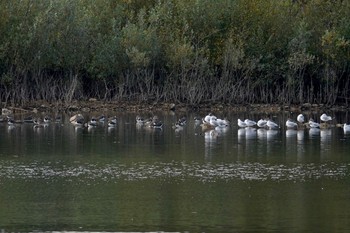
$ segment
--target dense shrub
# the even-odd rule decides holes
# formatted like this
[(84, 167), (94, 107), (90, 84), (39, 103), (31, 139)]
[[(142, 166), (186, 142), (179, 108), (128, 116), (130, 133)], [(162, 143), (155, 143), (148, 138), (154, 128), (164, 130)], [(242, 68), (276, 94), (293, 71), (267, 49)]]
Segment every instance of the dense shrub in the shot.
[(175, 101), (191, 104), (206, 102), (249, 103), (295, 103), (312, 102), (328, 104), (341, 103), (347, 104), (350, 97), (349, 86), (350, 34), (350, 3), (346, 1), (320, 0), (297, 1), (289, 0), (178, 0), (74, 0), (46, 1), (17, 0), (0, 2), (0, 98), (4, 103), (25, 104), (29, 101), (41, 100), (69, 102), (75, 99), (99, 98), (104, 100)]

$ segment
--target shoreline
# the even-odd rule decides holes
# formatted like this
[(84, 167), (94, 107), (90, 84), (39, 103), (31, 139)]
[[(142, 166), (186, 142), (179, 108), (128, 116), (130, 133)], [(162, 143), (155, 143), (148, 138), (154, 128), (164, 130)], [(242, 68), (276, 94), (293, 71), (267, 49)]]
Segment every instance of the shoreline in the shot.
[(290, 112), (308, 112), (350, 111), (349, 106), (341, 105), (328, 106), (321, 104), (315, 104), (305, 103), (300, 105), (274, 104), (239, 104), (211, 103), (196, 105), (195, 106), (187, 104), (181, 103), (176, 104), (167, 102), (149, 103), (143, 103), (131, 101), (111, 101), (105, 102), (94, 99), (91, 99), (87, 101), (74, 101), (68, 104), (62, 103), (50, 103), (43, 101), (38, 101), (31, 103), (29, 103), (25, 106), (2, 106), (2, 109), (7, 109), (15, 114), (20, 113), (25, 114), (23, 113), (62, 112), (119, 112), (123, 111), (132, 112), (143, 112), (164, 111), (187, 112), (253, 112), (275, 113), (283, 111)]

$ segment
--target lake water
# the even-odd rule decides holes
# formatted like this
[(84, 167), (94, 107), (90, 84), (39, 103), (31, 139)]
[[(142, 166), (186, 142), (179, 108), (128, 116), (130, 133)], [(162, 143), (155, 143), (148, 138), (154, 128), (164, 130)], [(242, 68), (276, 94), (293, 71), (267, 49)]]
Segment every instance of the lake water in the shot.
[[(176, 131), (171, 127), (182, 114), (156, 113), (164, 123), (163, 130), (137, 127), (135, 123), (135, 114), (118, 112), (118, 125), (114, 129), (102, 124), (94, 128), (75, 128), (68, 121), (69, 115), (63, 115), (63, 123), (51, 123), (44, 127), (35, 127), (31, 124), (23, 124), (12, 127), (0, 122), (0, 227), (4, 232), (53, 231), (63, 231), (154, 232), (350, 232), (350, 135), (345, 134), (341, 128), (335, 127), (323, 130), (286, 130), (283, 122), (289, 117), (296, 118), (296, 114), (284, 113), (276, 114), (273, 118), (282, 128), (278, 130), (257, 130), (239, 129), (236, 123), (238, 118), (257, 120), (267, 115), (260, 113), (216, 113), (219, 118), (227, 117), (232, 123), (228, 129), (217, 132), (204, 132), (194, 122), (193, 117), (205, 115), (186, 112), (187, 124), (182, 130)], [(343, 123), (350, 120), (347, 112), (336, 113), (332, 124)], [(309, 113), (306, 117), (318, 119), (318, 115)]]

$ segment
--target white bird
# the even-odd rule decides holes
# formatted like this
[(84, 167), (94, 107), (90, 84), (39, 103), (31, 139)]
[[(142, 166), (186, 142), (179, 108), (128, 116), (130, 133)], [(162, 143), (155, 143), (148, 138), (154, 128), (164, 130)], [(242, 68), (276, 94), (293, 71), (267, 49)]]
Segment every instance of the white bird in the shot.
[(96, 127), (97, 126), (97, 122), (96, 118), (92, 117), (94, 118), (91, 118), (87, 125), (89, 127)]
[(320, 124), (314, 121), (312, 120), (314, 119), (310, 119), (308, 123), (309, 123), (310, 128), (320, 128)]
[(84, 118), (82, 114), (77, 114), (73, 116), (68, 120), (75, 126), (78, 127), (80, 127), (84, 125)]
[(256, 125), (257, 123), (255, 121), (247, 119), (245, 119), (245, 121), (243, 122), (245, 122), (247, 127), (252, 127)]
[(115, 115), (114, 117), (111, 117), (108, 122), (108, 127), (116, 127), (117, 123), (117, 119)]
[(172, 128), (175, 129), (176, 132), (179, 132), (184, 129), (184, 124), (183, 124), (179, 121), (177, 122), (176, 122)]
[(267, 120), (266, 126), (270, 129), (278, 129), (279, 128), (278, 124), (277, 124), (274, 122), (270, 120)]
[(106, 116), (104, 115), (100, 115), (102, 116), (99, 116), (98, 120), (99, 122), (103, 122), (104, 123), (106, 119)]
[(157, 116), (153, 116), (151, 124), (148, 126), (152, 128), (157, 128), (161, 129), (163, 127), (163, 123), (159, 120)]
[(220, 128), (224, 128), (229, 126), (229, 121), (226, 119), (217, 119), (216, 122), (217, 122), (217, 126)]
[(299, 125), (297, 123), (289, 119), (287, 119), (286, 123), (286, 127), (290, 129), (291, 128), (295, 128)]
[(320, 116), (321, 121), (327, 122), (332, 120), (332, 117), (327, 115), (324, 113)]
[(266, 127), (267, 121), (263, 119), (261, 119), (257, 122), (257, 126), (261, 128), (262, 128)]
[(248, 127), (247, 126), (247, 124), (243, 121), (239, 119), (236, 121), (238, 122), (238, 126), (242, 128)]
[(49, 116), (45, 116), (44, 119), (44, 123), (50, 123), (51, 122), (51, 118)]
[(213, 115), (214, 114), (210, 113), (209, 114), (205, 116), (203, 124), (204, 123), (210, 123), (210, 121)]
[(304, 114), (299, 114), (297, 117), (297, 121), (300, 123), (304, 123), (305, 119), (303, 115)]
[(211, 118), (209, 122), (210, 124), (211, 125), (215, 127), (218, 126), (217, 117), (215, 116), (211, 116)]
[(136, 123), (141, 125), (145, 123), (145, 119), (138, 115), (137, 117), (136, 115)]
[(350, 131), (350, 124), (344, 123), (343, 128), (343, 129), (345, 133), (349, 133)]
[(78, 121), (84, 121), (84, 119), (83, 115), (79, 113), (79, 114), (74, 115), (68, 120), (73, 124)]

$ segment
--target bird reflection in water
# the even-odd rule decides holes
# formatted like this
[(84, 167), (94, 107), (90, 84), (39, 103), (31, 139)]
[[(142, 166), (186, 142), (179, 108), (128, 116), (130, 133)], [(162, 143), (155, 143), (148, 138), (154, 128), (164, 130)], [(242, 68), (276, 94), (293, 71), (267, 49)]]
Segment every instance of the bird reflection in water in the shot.
[(205, 146), (205, 158), (211, 158), (213, 154), (213, 150), (216, 146), (217, 142), (217, 137), (218, 139), (219, 133), (215, 130), (209, 130), (204, 132)]

